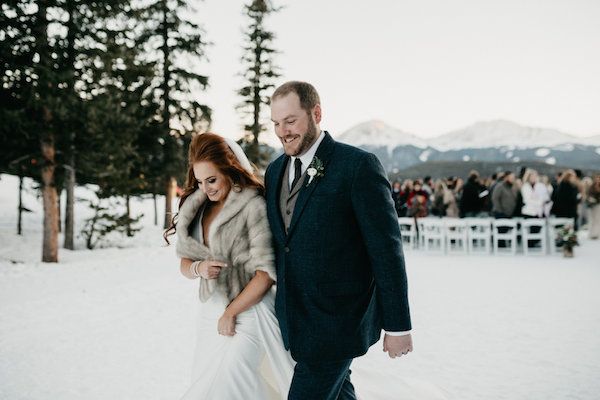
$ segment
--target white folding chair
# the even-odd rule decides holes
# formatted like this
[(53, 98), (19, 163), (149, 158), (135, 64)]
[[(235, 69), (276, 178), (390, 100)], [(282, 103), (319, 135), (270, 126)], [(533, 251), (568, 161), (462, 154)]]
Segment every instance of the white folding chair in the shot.
[(545, 255), (547, 252), (547, 228), (545, 219), (537, 218), (532, 219), (525, 219), (521, 221), (522, 243), (525, 256), (526, 255)]
[(490, 254), (492, 246), (492, 218), (465, 218), (467, 226), (468, 239), (468, 249), (469, 253), (475, 253)]
[[(496, 219), (492, 221), (493, 231), (493, 242), (495, 254), (504, 254), (515, 255), (517, 251), (517, 221), (509, 219)], [(501, 240), (505, 246), (502, 248), (498, 245)]]
[(468, 230), (466, 221), (456, 218), (444, 218), (443, 220), (445, 229), (446, 249), (446, 253), (459, 253), (466, 254), (468, 250)]
[(444, 224), (442, 220), (438, 218), (423, 218), (419, 220), (422, 229), (420, 232), (424, 249), (427, 251), (433, 251), (445, 253), (445, 233)]
[(410, 217), (400, 217), (398, 219), (403, 245), (407, 246), (407, 248), (414, 248), (418, 247), (417, 240), (417, 232), (416, 228), (415, 219)]
[(567, 218), (551, 217), (547, 219), (548, 230), (548, 234), (550, 254), (554, 254), (561, 251), (562, 246), (556, 246), (556, 240), (557, 234), (560, 230), (562, 228), (567, 225), (574, 226), (574, 218)]

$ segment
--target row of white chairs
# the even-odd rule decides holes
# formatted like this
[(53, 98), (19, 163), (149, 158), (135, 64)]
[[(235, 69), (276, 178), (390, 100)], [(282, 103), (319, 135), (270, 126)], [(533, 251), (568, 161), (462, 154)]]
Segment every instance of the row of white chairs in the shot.
[(446, 254), (450, 253), (475, 254), (504, 254), (515, 255), (521, 247), (524, 255), (544, 255), (548, 253), (553, 254), (560, 250), (555, 241), (558, 230), (567, 225), (573, 226), (574, 222), (573, 218), (520, 218), (504, 219), (482, 218), (446, 218), (428, 217), (418, 219), (403, 217), (398, 219), (404, 246), (410, 248)]

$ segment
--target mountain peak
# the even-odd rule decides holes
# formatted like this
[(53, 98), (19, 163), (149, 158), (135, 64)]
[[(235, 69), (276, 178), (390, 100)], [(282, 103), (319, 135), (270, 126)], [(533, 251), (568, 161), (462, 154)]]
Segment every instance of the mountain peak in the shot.
[(578, 138), (554, 129), (524, 126), (512, 121), (498, 119), (489, 121), (480, 121), (461, 129), (453, 131), (430, 140), (429, 144), (433, 147), (440, 150), (449, 150), (467, 148), (507, 147), (522, 148), (528, 148), (544, 146), (555, 146), (567, 143), (579, 143)]
[(403, 145), (412, 145), (418, 147), (427, 147), (424, 140), (414, 135), (392, 127), (381, 120), (373, 119), (354, 126), (337, 137), (339, 141), (356, 146), (385, 147), (392, 151), (396, 147)]

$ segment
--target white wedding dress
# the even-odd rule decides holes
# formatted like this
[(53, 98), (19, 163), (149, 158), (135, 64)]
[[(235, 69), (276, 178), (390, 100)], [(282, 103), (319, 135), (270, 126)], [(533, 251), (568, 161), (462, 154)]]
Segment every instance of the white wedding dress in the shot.
[[(275, 296), (275, 285), (260, 302), (237, 316), (234, 336), (223, 336), (218, 334), (217, 328), (218, 322), (229, 302), (226, 293), (218, 287), (206, 302), (199, 302), (196, 331), (197, 335), (192, 372), (191, 385), (180, 400), (239, 400), (243, 399), (270, 400), (283, 400), (287, 398), (295, 364), (289, 352), (285, 350), (274, 308)], [(192, 236), (200, 243), (204, 242), (201, 225), (203, 209), (197, 217), (196, 229), (192, 230)]]
[(217, 323), (228, 303), (227, 298), (223, 292), (216, 291), (206, 303), (200, 303), (197, 319), (197, 339), (192, 372), (192, 384), (181, 400), (217, 399), (222, 400), (256, 399), (275, 400), (286, 399), (293, 372), (294, 363), (289, 352), (285, 351), (274, 310), (274, 290), (270, 290), (261, 302), (238, 315), (236, 322), (236, 334), (232, 337), (219, 335), (217, 331)]

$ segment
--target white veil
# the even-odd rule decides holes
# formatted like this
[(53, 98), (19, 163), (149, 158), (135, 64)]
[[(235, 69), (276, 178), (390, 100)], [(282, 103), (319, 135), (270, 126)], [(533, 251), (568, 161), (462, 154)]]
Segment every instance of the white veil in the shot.
[(233, 140), (229, 138), (223, 137), (226, 142), (235, 155), (242, 167), (246, 170), (251, 174), (254, 173), (252, 165), (241, 147), (238, 143)]

